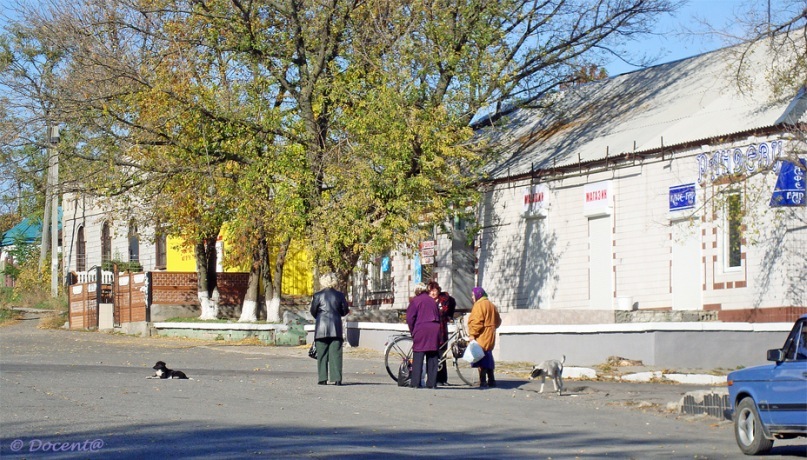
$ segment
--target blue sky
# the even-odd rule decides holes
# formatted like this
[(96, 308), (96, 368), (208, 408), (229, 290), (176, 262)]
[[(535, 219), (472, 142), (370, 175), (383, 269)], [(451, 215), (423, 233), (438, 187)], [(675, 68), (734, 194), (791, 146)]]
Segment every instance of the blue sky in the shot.
[[(726, 46), (722, 39), (702, 34), (708, 29), (701, 23), (705, 20), (719, 29), (730, 24), (735, 12), (742, 12), (751, 0), (690, 0), (673, 15), (667, 15), (658, 18), (657, 35), (650, 36), (630, 44), (626, 49), (632, 53), (641, 53), (654, 58), (654, 64), (669, 62), (711, 51)], [(605, 66), (610, 76), (632, 71), (638, 68), (622, 62), (614, 58), (609, 64)], [(766, 0), (755, 0), (757, 5), (763, 4)], [(782, 0), (770, 0), (774, 3), (778, 3)]]

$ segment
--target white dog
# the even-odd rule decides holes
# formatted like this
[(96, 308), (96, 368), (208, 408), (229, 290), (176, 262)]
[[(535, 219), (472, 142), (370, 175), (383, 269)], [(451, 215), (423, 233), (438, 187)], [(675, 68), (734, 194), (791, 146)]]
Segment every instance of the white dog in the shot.
[(563, 389), (562, 375), (563, 371), (563, 367), (566, 358), (564, 354), (562, 360), (547, 360), (533, 367), (530, 378), (532, 380), (541, 377), (541, 385), (539, 393), (543, 393), (545, 381), (547, 377), (551, 378), (556, 392), (560, 395)]

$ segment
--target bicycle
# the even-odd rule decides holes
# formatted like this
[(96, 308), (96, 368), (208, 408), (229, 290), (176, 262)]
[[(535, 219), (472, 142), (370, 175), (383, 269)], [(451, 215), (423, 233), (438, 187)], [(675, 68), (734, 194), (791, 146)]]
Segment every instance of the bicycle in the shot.
[[(472, 367), (468, 361), (461, 359), (464, 351), (469, 341), (469, 337), (465, 328), (465, 313), (453, 321), (455, 325), (454, 331), (449, 336), (445, 352), (439, 357), (438, 369), (442, 369), (450, 360), (460, 380), (470, 386), (478, 386), (479, 382), (478, 370)], [(401, 333), (389, 337), (385, 345), (385, 366), (390, 377), (397, 382), (398, 378), (398, 371), (402, 363), (407, 362), (412, 363), (412, 349), (413, 341), (410, 333)]]

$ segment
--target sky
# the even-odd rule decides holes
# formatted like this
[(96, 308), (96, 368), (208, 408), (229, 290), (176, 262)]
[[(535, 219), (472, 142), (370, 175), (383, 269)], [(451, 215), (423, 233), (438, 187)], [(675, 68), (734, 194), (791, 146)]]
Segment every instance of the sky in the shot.
[[(673, 15), (666, 15), (658, 18), (657, 27), (657, 35), (649, 36), (630, 44), (626, 49), (631, 53), (642, 53), (654, 58), (654, 64), (660, 64), (694, 56), (726, 46), (722, 39), (702, 34), (706, 29), (702, 22), (706, 21), (719, 28), (731, 23), (735, 12), (742, 12), (751, 0), (690, 0)], [(610, 77), (639, 69), (613, 58), (605, 67)], [(757, 5), (764, 4), (767, 0), (754, 0)], [(778, 3), (784, 0), (771, 0), (772, 3)]]
[[(688, 2), (674, 15), (666, 15), (658, 18), (657, 35), (646, 37), (629, 45), (627, 49), (630, 53), (638, 52), (653, 58), (654, 64), (659, 64), (693, 56), (725, 46), (719, 39), (698, 35), (694, 37), (685, 30), (690, 29), (695, 31), (704, 30), (699, 21), (705, 19), (717, 26), (723, 26), (732, 16), (734, 11), (742, 8), (750, 2), (761, 4), (768, 0), (684, 0)], [(613, 59), (605, 66), (609, 75), (613, 76), (639, 69), (617, 59)], [(13, 11), (13, 5), (19, 2), (26, 4), (36, 4), (39, 0), (0, 0), (0, 26), (5, 23), (5, 16)], [(791, 1), (789, 0), (770, 0), (773, 4)]]

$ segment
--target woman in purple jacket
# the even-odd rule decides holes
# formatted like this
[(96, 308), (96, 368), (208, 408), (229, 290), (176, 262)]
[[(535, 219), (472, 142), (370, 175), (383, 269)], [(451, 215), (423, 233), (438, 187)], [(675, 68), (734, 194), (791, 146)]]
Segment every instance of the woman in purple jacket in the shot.
[(411, 299), (407, 311), (407, 323), (413, 339), (413, 358), (411, 378), (411, 386), (415, 388), (420, 386), (424, 356), (426, 361), (426, 387), (435, 389), (436, 383), (438, 360), (438, 351), (440, 344), (440, 315), (435, 300), (429, 296), (425, 283), (418, 283), (415, 288), (415, 296)]

